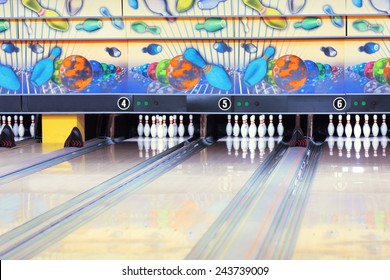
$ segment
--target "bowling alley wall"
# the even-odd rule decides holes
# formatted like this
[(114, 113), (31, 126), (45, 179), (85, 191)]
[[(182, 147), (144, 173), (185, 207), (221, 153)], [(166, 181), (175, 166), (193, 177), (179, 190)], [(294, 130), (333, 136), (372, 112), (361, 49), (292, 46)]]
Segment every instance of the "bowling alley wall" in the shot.
[[(89, 1), (76, 0), (0, 0), (0, 95), (25, 94), (97, 94), (101, 93), (142, 94), (265, 94), (349, 94), (390, 93), (390, 1), (384, 0), (359, 1), (355, 0), (278, 0), (274, 1), (240, 0), (100, 0)], [(196, 57), (188, 55), (189, 48), (197, 53)]]

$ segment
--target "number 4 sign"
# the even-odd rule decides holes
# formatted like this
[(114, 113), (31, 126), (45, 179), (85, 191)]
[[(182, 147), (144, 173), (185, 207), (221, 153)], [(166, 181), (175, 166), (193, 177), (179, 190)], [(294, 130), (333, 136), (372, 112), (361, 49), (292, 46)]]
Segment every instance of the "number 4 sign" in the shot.
[(120, 97), (117, 102), (117, 105), (120, 110), (127, 110), (130, 106), (130, 100), (126, 97)]

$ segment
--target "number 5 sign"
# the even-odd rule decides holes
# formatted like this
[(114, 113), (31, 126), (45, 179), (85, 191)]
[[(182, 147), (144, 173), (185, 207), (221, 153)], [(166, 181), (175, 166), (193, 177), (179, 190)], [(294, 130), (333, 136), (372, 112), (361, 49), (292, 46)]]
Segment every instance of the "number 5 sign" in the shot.
[(218, 104), (219, 108), (223, 111), (226, 111), (230, 109), (232, 104), (231, 100), (229, 98), (225, 97), (221, 98), (218, 102)]

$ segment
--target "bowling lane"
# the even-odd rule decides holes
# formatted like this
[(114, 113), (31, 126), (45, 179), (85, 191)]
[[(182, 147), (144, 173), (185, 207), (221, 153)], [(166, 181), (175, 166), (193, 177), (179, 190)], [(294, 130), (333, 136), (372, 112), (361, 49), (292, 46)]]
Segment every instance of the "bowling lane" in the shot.
[(298, 259), (390, 259), (390, 239), (389, 235), (390, 223), (390, 160), (385, 156), (389, 153), (388, 138), (374, 138), (369, 140), (365, 139), (355, 140), (338, 140), (323, 147), (316, 174), (312, 183), (311, 191), (304, 214), (293, 258)]
[[(142, 162), (145, 158), (141, 152), (139, 143), (134, 142), (123, 142), (107, 146), (95, 151), (62, 163), (11, 182), (1, 186), (0, 191), (0, 235), (53, 208), (79, 194)], [(154, 155), (158, 153), (158, 150), (153, 150)]]
[(235, 195), (267, 156), (276, 144), (275, 139), (259, 142), (255, 139), (247, 141), (228, 140), (224, 139), (194, 155), (159, 178), (79, 228), (35, 257), (37, 259), (184, 259), (193, 247)]

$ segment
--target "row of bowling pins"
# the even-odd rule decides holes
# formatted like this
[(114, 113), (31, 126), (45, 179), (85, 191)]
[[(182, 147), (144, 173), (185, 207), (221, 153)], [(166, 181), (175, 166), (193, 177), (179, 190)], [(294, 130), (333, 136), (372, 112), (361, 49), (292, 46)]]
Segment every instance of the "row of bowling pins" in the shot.
[[(149, 125), (149, 117), (147, 114), (145, 117), (145, 122), (143, 125), (143, 116), (139, 114), (139, 123), (137, 127), (137, 132), (140, 137), (144, 136), (147, 137), (151, 136), (153, 138), (157, 137), (160, 138), (164, 138), (168, 136), (171, 138), (178, 136), (182, 138), (185, 134), (185, 127), (183, 121), (184, 118), (182, 114), (179, 117), (179, 125), (177, 125), (177, 116), (173, 115), (169, 116), (169, 126), (166, 122), (167, 118), (166, 115), (161, 116), (157, 115), (151, 117), (151, 125)], [(189, 122), (187, 130), (190, 137), (193, 137), (195, 129), (193, 123), (193, 116), (189, 114)]]
[[(273, 123), (273, 115), (269, 115), (269, 121), (268, 128), (265, 122), (265, 115), (259, 115), (259, 124), (260, 125), (256, 126), (255, 119), (256, 119), (255, 115), (251, 115), (250, 120), (250, 124), (248, 124), (248, 115), (242, 115), (242, 123), (241, 128), (238, 123), (239, 118), (237, 114), (234, 117), (234, 125), (232, 125), (231, 120), (231, 115), (228, 115), (227, 118), (228, 121), (226, 127), (226, 133), (228, 137), (232, 135), (236, 137), (240, 135), (244, 138), (248, 136), (251, 138), (257, 137), (255, 136), (264, 137), (268, 133), (269, 137), (273, 137), (275, 133), (275, 127)], [(278, 116), (279, 121), (276, 130), (279, 136), (283, 136), (284, 131), (284, 127), (282, 121), (282, 115)]]
[(377, 151), (380, 143), (382, 150), (382, 156), (386, 157), (386, 150), (388, 143), (388, 138), (384, 136), (381, 137), (365, 138), (362, 140), (359, 138), (355, 138), (353, 142), (351, 138), (345, 138), (345, 142), (342, 137), (337, 137), (337, 139), (330, 137), (328, 139), (329, 155), (333, 157), (333, 149), (336, 143), (339, 157), (343, 157), (343, 151), (344, 145), (347, 152), (347, 158), (351, 158), (351, 152), (352, 148), (354, 148), (357, 160), (360, 158), (360, 152), (363, 146), (365, 158), (369, 158), (371, 143), (373, 148), (373, 156), (376, 157), (378, 156)]
[[(1, 130), (0, 128), (0, 133), (7, 124), (13, 131), (15, 137), (24, 137), (25, 133), (25, 128), (23, 122), (23, 116), (20, 116), (14, 115), (14, 122), (12, 126), (12, 117), (10, 116), (6, 117), (4, 114), (1, 119), (2, 121)], [(35, 137), (35, 116), (31, 114), (31, 123), (29, 129), (29, 130), (31, 137)]]
[[(345, 131), (346, 137), (351, 137), (353, 132), (354, 138), (360, 138), (363, 131), (364, 137), (369, 137), (371, 133), (374, 137), (378, 136), (380, 131), (382, 136), (386, 136), (388, 129), (386, 122), (386, 116), (384, 113), (382, 116), (382, 123), (380, 128), (378, 124), (378, 119), (377, 115), (373, 115), (373, 124), (370, 128), (369, 121), (369, 115), (365, 114), (364, 117), (364, 123), (362, 128), (360, 122), (360, 116), (355, 114), (355, 123), (353, 128), (351, 122), (351, 115), (347, 114), (346, 119), (347, 123), (344, 129), (342, 115), (338, 115), (338, 123), (336, 129), (337, 136), (342, 137)], [(335, 131), (335, 127), (333, 123), (333, 115), (329, 115), (328, 134), (329, 136), (333, 136)]]

